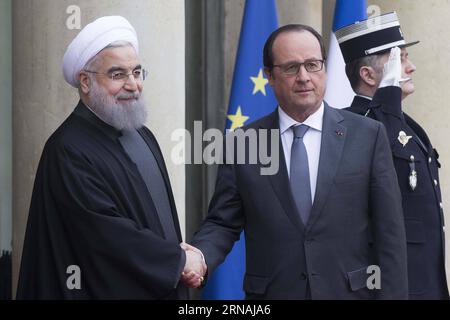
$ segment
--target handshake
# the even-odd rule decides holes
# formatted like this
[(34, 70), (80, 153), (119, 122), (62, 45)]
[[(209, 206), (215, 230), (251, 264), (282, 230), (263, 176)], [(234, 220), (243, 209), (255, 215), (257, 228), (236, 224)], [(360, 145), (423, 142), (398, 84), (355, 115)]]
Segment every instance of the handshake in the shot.
[(203, 255), (200, 250), (184, 242), (180, 244), (181, 248), (185, 251), (186, 256), (186, 260), (184, 268), (180, 280), (186, 287), (191, 288), (198, 288), (203, 285), (204, 279), (207, 269), (206, 263), (205, 263)]

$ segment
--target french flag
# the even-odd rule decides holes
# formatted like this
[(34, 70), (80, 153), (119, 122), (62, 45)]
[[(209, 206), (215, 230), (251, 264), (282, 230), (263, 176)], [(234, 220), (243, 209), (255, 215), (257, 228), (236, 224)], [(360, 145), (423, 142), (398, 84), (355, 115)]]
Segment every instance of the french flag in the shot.
[(357, 21), (365, 20), (367, 17), (366, 7), (367, 8), (366, 0), (337, 0), (336, 2), (333, 25), (333, 29), (330, 38), (330, 42), (327, 63), (327, 72), (328, 76), (327, 83), (327, 88), (324, 100), (331, 106), (337, 108), (344, 108), (349, 107), (355, 94), (352, 89), (345, 73), (345, 63), (338, 43), (334, 33), (337, 30), (341, 28), (354, 23)]

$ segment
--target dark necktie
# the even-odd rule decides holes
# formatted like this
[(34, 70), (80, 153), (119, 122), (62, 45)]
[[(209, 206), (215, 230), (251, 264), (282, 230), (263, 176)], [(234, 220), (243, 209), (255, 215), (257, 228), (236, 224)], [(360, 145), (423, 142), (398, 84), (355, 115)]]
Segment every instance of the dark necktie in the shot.
[(290, 183), (292, 194), (302, 221), (306, 225), (311, 211), (312, 205), (310, 181), (308, 159), (307, 151), (303, 141), (303, 137), (309, 128), (309, 126), (303, 125), (293, 126), (292, 128), (294, 135), (291, 151), (290, 170)]

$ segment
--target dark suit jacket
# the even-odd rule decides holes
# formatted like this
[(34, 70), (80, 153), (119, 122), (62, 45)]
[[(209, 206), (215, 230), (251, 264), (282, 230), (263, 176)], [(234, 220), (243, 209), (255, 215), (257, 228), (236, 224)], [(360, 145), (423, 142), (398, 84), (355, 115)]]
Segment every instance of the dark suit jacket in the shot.
[[(215, 193), (209, 207), (209, 214), (193, 240), (194, 245), (202, 250), (210, 271), (222, 262), (243, 228), (245, 232), (246, 250), (246, 269), (244, 288), (247, 299), (370, 299), (374, 298), (407, 299), (406, 248), (399, 189), (385, 131), (381, 124), (346, 111), (333, 109), (325, 105), (321, 150), (316, 192), (311, 214), (307, 224), (303, 225), (291, 193), (281, 141), (279, 146), (280, 168), (276, 175), (266, 176), (260, 174), (261, 164), (224, 164), (219, 167)], [(278, 110), (244, 128), (246, 132), (250, 129), (279, 129)], [(381, 290), (369, 290), (366, 285), (368, 277), (367, 267), (374, 264), (381, 267)], [(369, 243), (372, 231), (375, 242), (373, 249)]]
[[(428, 137), (419, 124), (401, 110), (401, 89), (397, 87), (387, 87), (378, 90), (371, 101), (362, 97), (356, 96), (349, 110), (359, 114), (364, 114), (383, 123), (386, 128), (401, 191), (407, 240), (408, 258), (409, 290), (410, 299), (448, 299), (448, 291), (445, 276), (444, 249), (444, 235), (443, 228), (444, 222), (438, 173), (439, 164), (438, 159), (438, 154), (432, 146)], [(413, 137), (403, 146), (398, 139), (400, 130)], [(417, 174), (417, 187), (413, 190), (409, 181), (413, 166)], [(410, 161), (413, 156), (415, 161)]]

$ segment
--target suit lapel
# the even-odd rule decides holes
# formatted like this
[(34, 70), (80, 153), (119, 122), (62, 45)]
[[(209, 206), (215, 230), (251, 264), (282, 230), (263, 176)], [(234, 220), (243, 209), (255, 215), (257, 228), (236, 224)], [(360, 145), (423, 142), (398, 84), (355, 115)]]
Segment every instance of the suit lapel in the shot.
[(322, 131), (322, 135), (320, 156), (316, 189), (315, 197), (313, 203), (311, 214), (306, 227), (306, 231), (308, 231), (318, 218), (325, 203), (329, 193), (333, 185), (333, 181), (338, 167), (340, 163), (343, 152), (344, 145), (346, 137), (346, 127), (340, 124), (343, 118), (338, 111), (330, 107), (325, 102), (324, 118)]
[[(303, 234), (304, 230), (304, 226), (301, 220), (291, 193), (288, 174), (285, 160), (283, 147), (280, 134), (279, 149), (279, 169), (277, 173), (273, 175), (269, 175), (268, 178), (276, 195), (280, 202), (286, 214), (295, 226), (297, 226)], [(261, 129), (275, 129), (279, 130), (279, 124), (278, 107), (274, 112), (267, 117), (265, 122), (261, 123)], [(270, 139), (267, 139), (269, 146), (270, 148)]]

